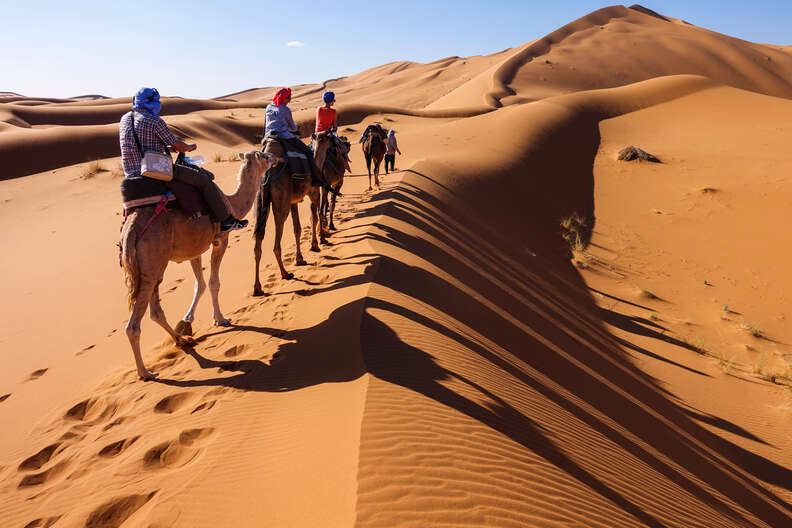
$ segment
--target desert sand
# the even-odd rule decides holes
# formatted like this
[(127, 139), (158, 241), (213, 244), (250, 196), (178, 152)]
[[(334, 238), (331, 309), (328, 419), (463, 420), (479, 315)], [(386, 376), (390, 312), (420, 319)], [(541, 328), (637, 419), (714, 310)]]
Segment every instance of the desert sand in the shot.
[[(382, 187), (370, 192), (360, 145), (354, 146), (330, 245), (308, 253), (309, 211), (302, 203), (304, 267), (295, 267), (292, 232), (284, 235), (284, 258), (295, 279), (282, 281), (272, 254), (273, 228), (268, 228), (262, 265), (265, 297), (253, 297), (253, 227), (233, 233), (221, 273), (221, 306), (234, 325), (213, 328), (208, 294), (202, 299), (194, 326), (197, 346), (178, 349), (154, 322), (144, 319), (142, 339), (145, 362), (160, 374), (158, 382), (138, 382), (124, 328), (128, 314), (116, 243), (121, 223), (117, 122), (131, 101), (91, 95), (62, 100), (0, 92), (0, 285), (0, 425), (0, 527), (429, 527), (792, 527), (792, 346), (787, 210), (792, 197), (792, 54), (788, 46), (745, 42), (639, 7), (598, 10), (541, 38), (493, 55), (386, 64), (352, 76), (294, 88), (292, 107), (304, 131), (312, 129), (314, 108), (325, 88), (336, 91), (341, 131), (353, 140), (373, 121), (397, 130), (401, 151), (395, 172), (381, 176)], [(250, 89), (209, 100), (164, 98), (163, 118), (182, 136), (196, 142), (223, 190), (232, 191), (240, 166), (235, 154), (256, 149), (273, 87)], [(172, 325), (185, 313), (193, 293), (190, 265), (171, 263), (162, 285), (163, 305)], [(663, 162), (618, 161), (619, 150), (635, 144)]]

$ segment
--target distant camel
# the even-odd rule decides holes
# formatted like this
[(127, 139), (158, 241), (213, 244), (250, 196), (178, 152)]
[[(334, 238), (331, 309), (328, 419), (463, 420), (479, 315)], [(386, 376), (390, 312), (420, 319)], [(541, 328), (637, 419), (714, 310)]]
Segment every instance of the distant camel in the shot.
[[(346, 152), (337, 149), (333, 158), (327, 158), (327, 151), (333, 141), (331, 134), (325, 131), (311, 135), (314, 141), (317, 164), (322, 171), (324, 178), (333, 189), (340, 191), (343, 185), (345, 166), (345, 155), (352, 146), (345, 136), (338, 137), (345, 146)], [(333, 218), (336, 202), (336, 193), (332, 194), (324, 187), (321, 192), (320, 215), (323, 227), (327, 226), (328, 230), (335, 230)]]
[[(131, 314), (126, 327), (126, 332), (131, 345), (139, 377), (146, 382), (157, 375), (147, 370), (142, 359), (140, 349), (141, 321), (150, 302), (150, 317), (166, 330), (179, 346), (194, 344), (194, 340), (179, 334), (192, 334), (191, 326), (197, 304), (206, 287), (202, 271), (201, 256), (212, 245), (209, 286), (213, 304), (214, 325), (225, 326), (231, 322), (221, 314), (218, 297), (220, 287), (219, 268), (229, 242), (229, 233), (219, 233), (219, 227), (207, 215), (194, 219), (189, 218), (180, 210), (169, 211), (158, 216), (145, 228), (155, 211), (155, 205), (133, 209), (122, 226), (121, 239), (122, 264), (128, 289), (128, 302)], [(160, 302), (158, 289), (169, 261), (182, 262), (189, 259), (196, 279), (194, 298), (188, 311), (175, 330), (168, 324)], [(275, 156), (254, 151), (238, 156), (244, 160), (239, 172), (237, 188), (233, 195), (224, 196), (234, 218), (242, 218), (250, 211), (265, 172), (278, 161)]]
[(362, 147), (366, 162), (369, 179), (369, 190), (372, 190), (371, 183), (371, 163), (374, 162), (374, 170), (375, 184), (379, 190), (379, 177), (378, 179), (380, 165), (386, 152), (384, 132), (379, 125), (369, 125), (366, 130), (367, 136), (363, 143)]
[[(281, 258), (281, 242), (285, 220), (291, 211), (296, 245), (295, 265), (302, 266), (307, 264), (302, 255), (300, 244), (301, 227), (299, 218), (298, 205), (307, 195), (311, 203), (312, 225), (311, 251), (318, 252), (317, 231), (322, 242), (326, 242), (324, 232), (320, 229), (319, 214), (320, 188), (312, 185), (310, 174), (303, 179), (291, 178), (281, 162), (270, 170), (267, 182), (260, 186), (256, 201), (256, 223), (254, 231), (255, 242), (254, 249), (255, 265), (254, 296), (264, 295), (259, 278), (259, 268), (261, 257), (261, 246), (265, 231), (270, 205), (272, 205), (275, 228), (275, 238), (273, 250), (283, 279), (292, 279), (295, 275), (286, 271)], [(266, 143), (265, 150), (280, 158), (283, 154), (281, 145), (277, 140)]]

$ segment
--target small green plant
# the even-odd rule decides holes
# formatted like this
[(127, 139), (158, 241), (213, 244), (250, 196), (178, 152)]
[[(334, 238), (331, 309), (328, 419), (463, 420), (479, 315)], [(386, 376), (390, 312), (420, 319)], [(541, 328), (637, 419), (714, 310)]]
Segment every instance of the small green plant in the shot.
[(649, 319), (656, 322), (661, 321), (661, 319), (657, 314), (653, 313), (652, 312), (649, 316)]
[(729, 374), (734, 367), (735, 363), (733, 357), (727, 358), (722, 352), (718, 360), (720, 366), (724, 373)]

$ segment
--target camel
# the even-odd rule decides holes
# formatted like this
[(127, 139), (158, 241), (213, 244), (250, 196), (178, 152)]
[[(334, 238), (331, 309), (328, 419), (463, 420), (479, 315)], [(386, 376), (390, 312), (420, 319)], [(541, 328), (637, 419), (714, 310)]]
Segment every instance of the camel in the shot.
[[(126, 219), (121, 232), (121, 259), (128, 291), (128, 302), (131, 313), (126, 328), (140, 380), (149, 381), (158, 375), (148, 370), (142, 360), (140, 348), (141, 321), (150, 303), (150, 315), (174, 340), (178, 347), (194, 344), (191, 325), (197, 304), (206, 287), (202, 270), (201, 255), (212, 245), (210, 278), (208, 285), (212, 296), (214, 325), (228, 326), (231, 322), (223, 316), (219, 304), (219, 268), (229, 242), (229, 233), (219, 233), (219, 225), (205, 215), (195, 219), (189, 218), (180, 210), (169, 211), (157, 216), (149, 223), (155, 212), (155, 206), (134, 208)], [(195, 277), (194, 298), (186, 314), (175, 330), (168, 324), (160, 302), (158, 289), (169, 261), (182, 262), (189, 259)], [(238, 177), (238, 185), (234, 194), (224, 196), (231, 211), (235, 218), (243, 218), (251, 209), (265, 172), (279, 161), (276, 156), (254, 151), (239, 156), (243, 161)]]
[[(339, 193), (343, 185), (345, 166), (345, 152), (337, 149), (334, 159), (327, 159), (326, 154), (333, 141), (332, 135), (328, 132), (324, 131), (311, 135), (314, 141), (315, 159), (322, 172), (324, 178), (329, 185)], [(336, 193), (332, 194), (324, 187), (321, 192), (320, 216), (322, 224), (330, 230), (335, 230), (333, 218), (336, 202)], [(348, 152), (351, 146), (346, 137), (339, 137)]]
[(362, 147), (366, 162), (369, 179), (369, 190), (372, 190), (371, 181), (371, 163), (374, 162), (374, 170), (375, 184), (379, 190), (380, 185), (379, 180), (379, 171), (380, 165), (384, 157), (386, 150), (385, 142), (383, 136), (383, 131), (379, 125), (371, 125), (366, 129), (369, 133), (363, 143)]
[[(289, 280), (294, 278), (294, 274), (286, 271), (281, 256), (281, 242), (285, 220), (291, 211), (296, 245), (295, 266), (308, 265), (302, 255), (300, 242), (301, 228), (298, 209), (298, 204), (307, 196), (311, 203), (312, 227), (311, 251), (318, 252), (317, 231), (322, 244), (326, 243), (325, 233), (320, 229), (319, 214), (320, 190), (318, 186), (313, 186), (309, 174), (303, 179), (292, 178), (284, 169), (282, 161), (269, 172), (269, 180), (260, 186), (256, 199), (256, 223), (254, 231), (255, 242), (254, 246), (255, 272), (253, 297), (264, 295), (259, 276), (259, 270), (262, 250), (261, 246), (270, 209), (272, 207), (275, 226), (275, 238), (273, 250), (283, 279)], [(272, 149), (274, 156), (283, 157), (282, 147), (278, 141), (266, 142), (265, 150)]]

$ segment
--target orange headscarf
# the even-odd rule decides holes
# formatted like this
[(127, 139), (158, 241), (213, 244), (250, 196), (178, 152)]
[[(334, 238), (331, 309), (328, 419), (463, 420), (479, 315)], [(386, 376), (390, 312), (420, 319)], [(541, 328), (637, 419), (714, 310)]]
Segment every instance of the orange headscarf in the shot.
[(272, 101), (276, 105), (284, 105), (291, 96), (291, 92), (290, 88), (280, 88), (276, 93)]

